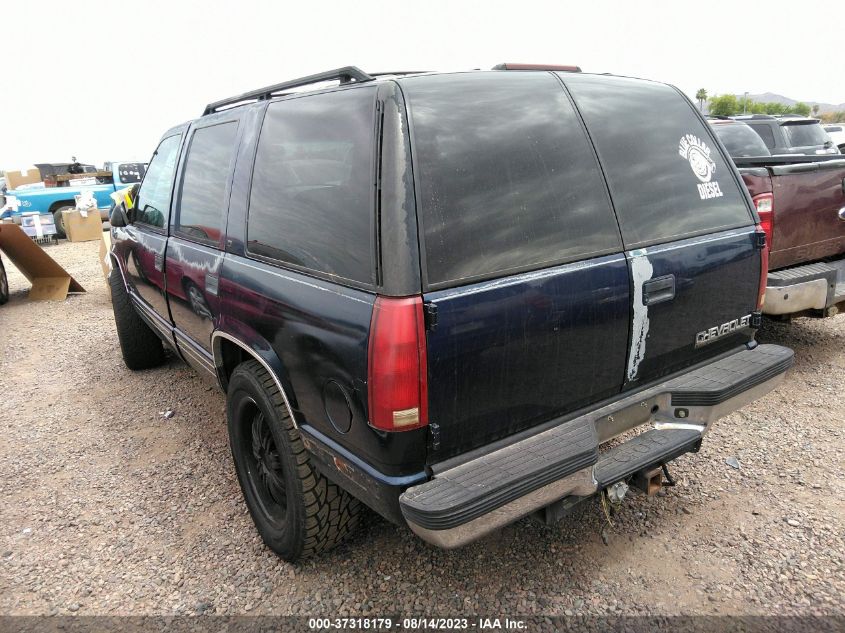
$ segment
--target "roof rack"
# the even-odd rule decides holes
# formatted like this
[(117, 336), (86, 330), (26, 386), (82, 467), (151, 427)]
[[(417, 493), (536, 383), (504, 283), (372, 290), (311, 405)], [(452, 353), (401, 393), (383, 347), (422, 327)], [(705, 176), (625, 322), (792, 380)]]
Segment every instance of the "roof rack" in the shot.
[(225, 108), (269, 99), (285, 90), (328, 81), (338, 80), (340, 84), (359, 83), (372, 81), (376, 78), (354, 66), (345, 67), (311, 75), (269, 86), (208, 104), (203, 112), (203, 116), (217, 112)]
[(490, 70), (541, 70), (554, 71), (577, 72), (582, 72), (580, 67), (576, 65), (535, 64), (517, 63), (510, 63), (506, 62), (495, 65)]

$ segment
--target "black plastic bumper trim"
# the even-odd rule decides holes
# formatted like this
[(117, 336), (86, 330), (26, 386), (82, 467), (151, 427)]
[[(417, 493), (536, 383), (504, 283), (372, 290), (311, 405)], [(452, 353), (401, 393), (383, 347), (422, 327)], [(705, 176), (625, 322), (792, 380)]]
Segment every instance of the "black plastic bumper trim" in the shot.
[(444, 530), (461, 525), (498, 508), (541, 487), (568, 476), (595, 463), (598, 458), (598, 438), (591, 420), (576, 420), (515, 444), (501, 452), (479, 460), (475, 463), (446, 472), (425, 484), (408, 490), (400, 497), (400, 506), (406, 519), (426, 529)]
[[(542, 487), (596, 464), (602, 482), (613, 483), (649, 466), (670, 461), (680, 455), (697, 449), (702, 437), (698, 430), (678, 429), (648, 431), (599, 457), (598, 438), (594, 422), (598, 412), (594, 411), (443, 471), (432, 479), (408, 489), (400, 496), (399, 503), (402, 514), (407, 521), (427, 530), (447, 530), (468, 523)], [(715, 405), (785, 372), (793, 362), (793, 350), (775, 345), (757, 345), (705, 365), (650, 389), (651, 394), (671, 394), (673, 406)], [(616, 465), (609, 461), (608, 455), (615, 456)], [(620, 399), (631, 398), (631, 394), (622, 394)]]
[(686, 453), (697, 450), (702, 438), (700, 431), (682, 429), (660, 430), (652, 429), (633, 438), (625, 443), (621, 444), (602, 454), (593, 471), (599, 490), (627, 478), (641, 470), (666, 463)]
[(670, 383), (671, 399), (672, 406), (716, 406), (788, 370), (794, 362), (794, 353), (791, 349), (775, 345), (765, 344), (739, 353), (700, 369), (686, 377), (678, 379), (681, 385), (675, 386)]

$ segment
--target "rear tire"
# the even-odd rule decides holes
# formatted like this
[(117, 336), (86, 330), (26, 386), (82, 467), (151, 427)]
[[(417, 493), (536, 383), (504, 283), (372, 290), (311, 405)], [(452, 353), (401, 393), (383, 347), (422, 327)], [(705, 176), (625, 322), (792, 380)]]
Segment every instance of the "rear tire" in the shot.
[(62, 212), (65, 210), (71, 210), (75, 208), (73, 205), (63, 205), (56, 209), (52, 212), (57, 236), (60, 238), (66, 238), (66, 234), (64, 224)]
[(109, 277), (113, 310), (123, 359), (127, 367), (132, 370), (140, 370), (147, 369), (161, 365), (165, 359), (162, 341), (150, 328), (137, 312), (126, 289), (121, 275), (118, 269), (114, 267)]
[(230, 445), (239, 481), (247, 506), (259, 533), (267, 546), (283, 559), (290, 562), (326, 551), (340, 543), (357, 525), (361, 510), (361, 503), (312, 467), (298, 430), (294, 425), (281, 394), (272, 376), (257, 360), (250, 360), (238, 366), (230, 378), (227, 397), (227, 411)]
[(9, 290), (8, 281), (4, 265), (0, 257), (0, 305), (7, 303), (9, 299)]

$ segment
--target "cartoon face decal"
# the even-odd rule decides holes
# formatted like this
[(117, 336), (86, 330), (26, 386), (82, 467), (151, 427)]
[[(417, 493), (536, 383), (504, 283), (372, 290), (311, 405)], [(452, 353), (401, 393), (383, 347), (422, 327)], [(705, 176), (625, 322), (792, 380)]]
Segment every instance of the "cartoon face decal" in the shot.
[(711, 150), (706, 144), (697, 137), (691, 134), (688, 134), (681, 138), (679, 145), (679, 155), (688, 161), (694, 175), (703, 183), (710, 182), (715, 172), (716, 167), (715, 163), (710, 157)]

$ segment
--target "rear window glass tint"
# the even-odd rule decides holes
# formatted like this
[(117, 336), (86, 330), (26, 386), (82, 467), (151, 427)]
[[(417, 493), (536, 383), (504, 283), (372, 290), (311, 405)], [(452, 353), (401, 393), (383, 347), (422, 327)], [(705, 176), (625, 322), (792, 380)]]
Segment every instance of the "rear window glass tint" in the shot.
[(784, 124), (782, 127), (788, 138), (792, 147), (813, 146), (821, 146), (825, 143), (830, 140), (826, 133), (818, 123), (809, 124), (803, 123), (801, 124)]
[(549, 73), (467, 73), (402, 80), (412, 118), (413, 144), (425, 246), (425, 261), (428, 285), (444, 285), (603, 254), (620, 248), (618, 230), (596, 159), (578, 119), (559, 82)]
[(697, 117), (691, 105), (672, 87), (652, 82), (615, 77), (570, 74), (563, 78), (583, 115), (604, 166), (626, 247), (632, 248), (750, 224), (752, 217), (732, 172), (713, 140), (708, 126)]
[(374, 282), (373, 219), (374, 214), (373, 157), (375, 114), (375, 88), (359, 88), (277, 102), (269, 104), (260, 135), (252, 183), (247, 234), (248, 250), (252, 253), (313, 271), (368, 284)]
[(767, 124), (749, 124), (750, 127), (758, 134), (765, 144), (770, 150), (774, 148), (776, 144), (772, 127)]
[(736, 158), (745, 157), (751, 157), (770, 156), (770, 152), (758, 134), (757, 134), (749, 127), (744, 124), (734, 123), (715, 123), (712, 127), (723, 143), (731, 156)]
[(230, 164), (234, 156), (236, 135), (238, 124), (233, 121), (196, 129), (191, 139), (184, 167), (176, 229), (185, 236), (208, 242), (218, 242), (223, 229), (224, 212), (228, 202), (225, 195), (230, 169)]

